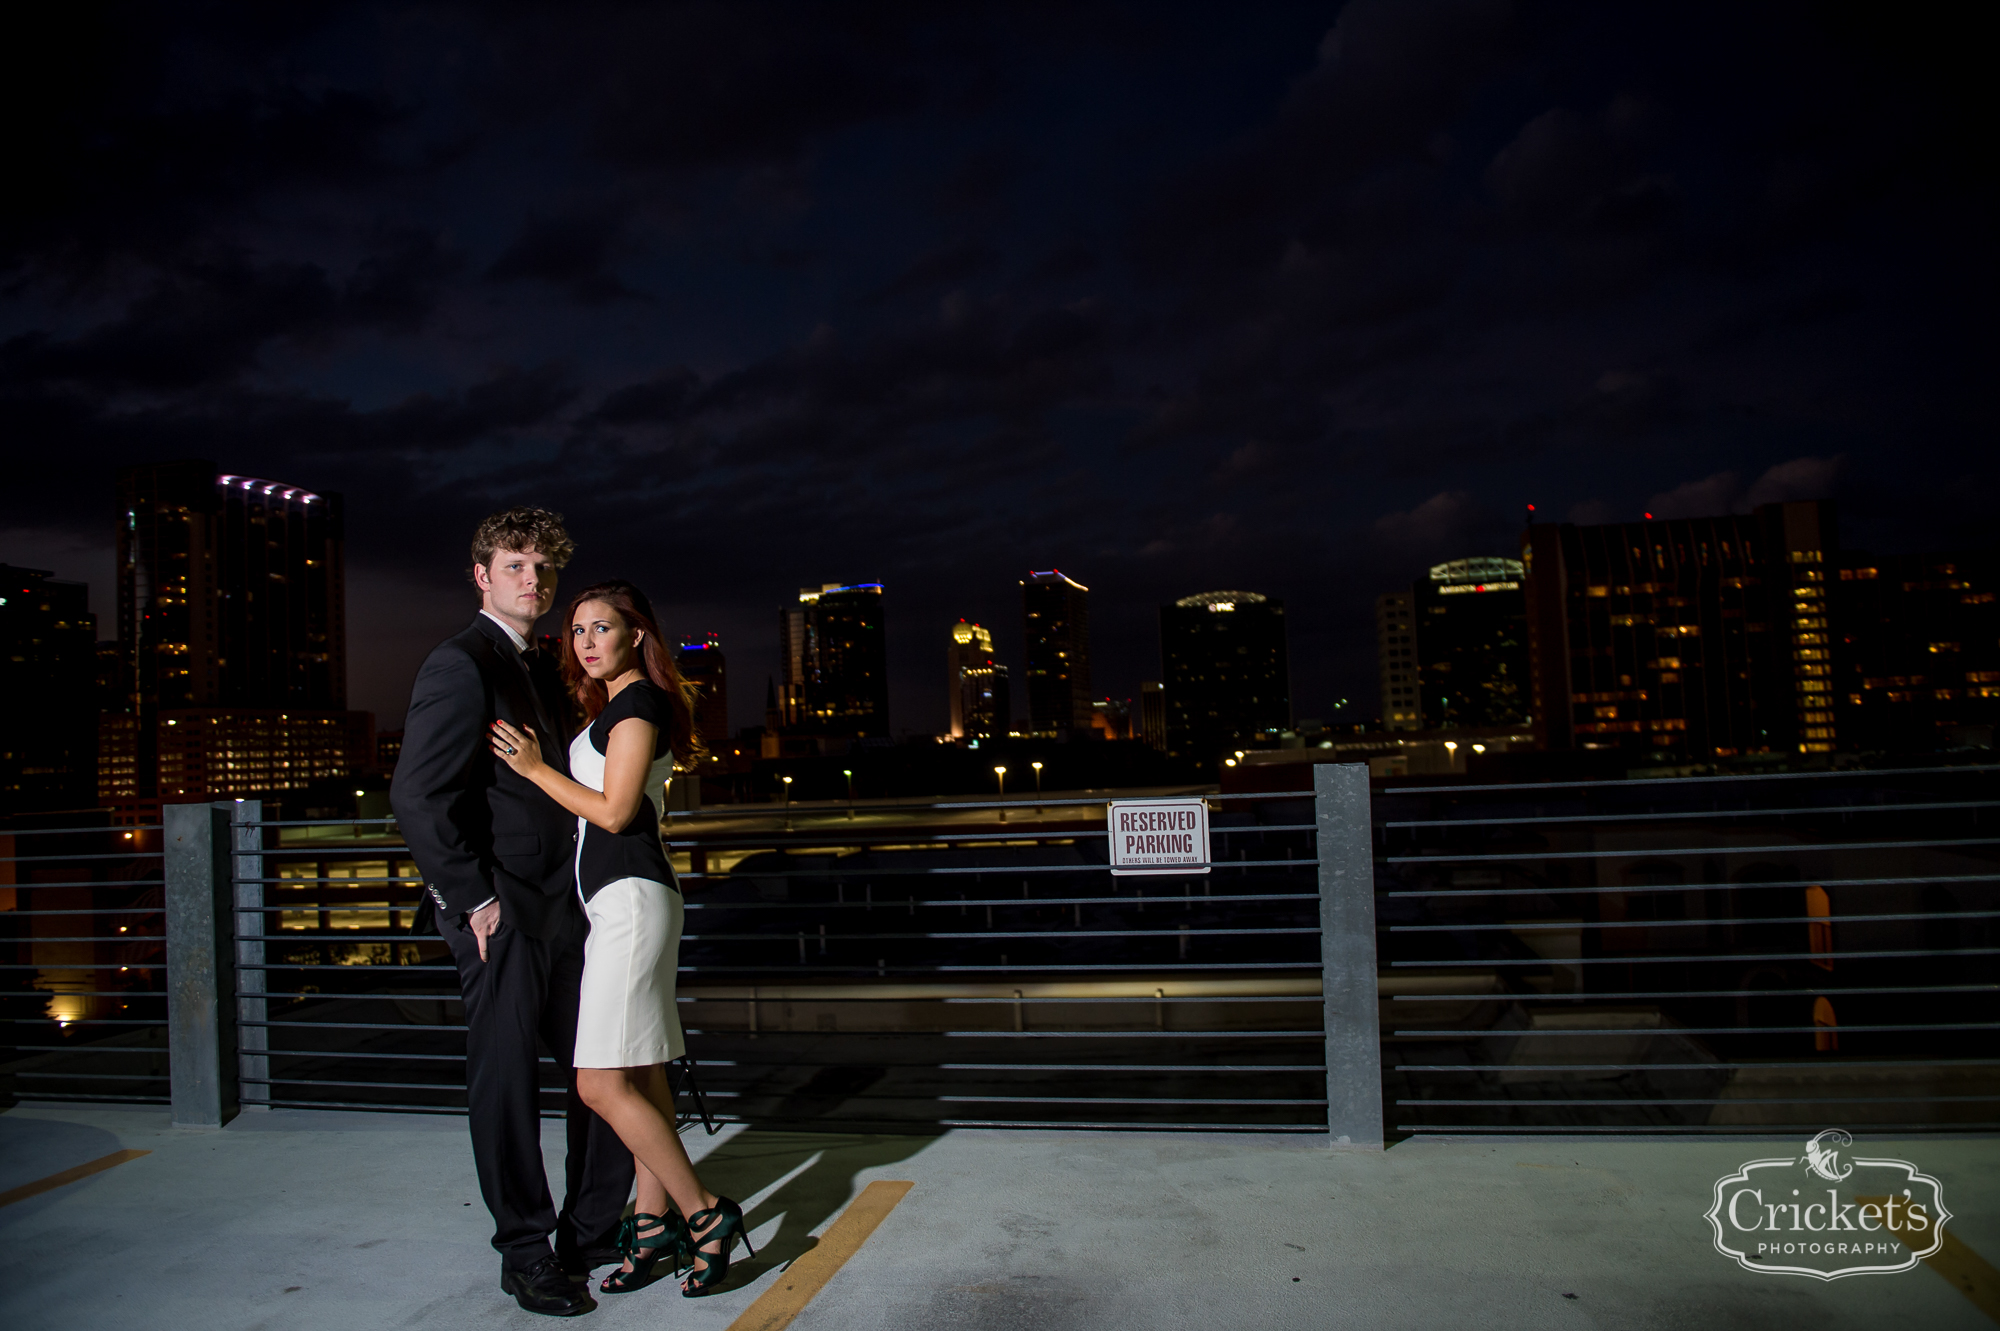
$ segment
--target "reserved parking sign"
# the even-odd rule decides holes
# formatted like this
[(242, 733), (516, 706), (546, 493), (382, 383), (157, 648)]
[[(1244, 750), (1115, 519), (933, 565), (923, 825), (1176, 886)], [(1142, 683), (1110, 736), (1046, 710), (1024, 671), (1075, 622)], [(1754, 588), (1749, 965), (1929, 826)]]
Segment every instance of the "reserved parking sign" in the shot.
[(1208, 874), (1210, 854), (1207, 802), (1199, 797), (1110, 802), (1107, 812), (1112, 875), (1155, 874)]

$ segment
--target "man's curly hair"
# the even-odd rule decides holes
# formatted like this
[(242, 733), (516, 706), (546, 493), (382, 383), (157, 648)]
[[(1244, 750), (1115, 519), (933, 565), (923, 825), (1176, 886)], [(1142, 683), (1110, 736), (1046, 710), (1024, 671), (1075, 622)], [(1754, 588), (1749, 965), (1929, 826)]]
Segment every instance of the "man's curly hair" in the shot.
[(497, 550), (541, 553), (560, 569), (574, 554), (574, 543), (564, 528), (562, 515), (535, 507), (516, 507), (488, 517), (477, 528), (471, 546), (472, 561), (475, 566), (488, 566)]

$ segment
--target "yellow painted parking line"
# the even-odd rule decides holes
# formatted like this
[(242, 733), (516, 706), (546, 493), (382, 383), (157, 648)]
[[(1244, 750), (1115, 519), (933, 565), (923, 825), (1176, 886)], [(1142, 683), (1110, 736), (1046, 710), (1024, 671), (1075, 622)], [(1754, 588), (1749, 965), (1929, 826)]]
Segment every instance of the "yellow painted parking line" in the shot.
[(877, 1181), (869, 1184), (827, 1229), (814, 1246), (778, 1275), (777, 1280), (732, 1323), (727, 1331), (782, 1331), (855, 1253), (915, 1184), (909, 1181)]
[(68, 1184), (136, 1158), (150, 1154), (147, 1150), (125, 1149), (33, 1182), (0, 1192), (0, 1208), (15, 1203)]
[[(1947, 1229), (1937, 1252), (1923, 1259), (1924, 1264), (1947, 1280), (1990, 1319), (2000, 1324), (2000, 1272)], [(1899, 1226), (1890, 1229), (1898, 1239), (1914, 1251), (1918, 1245)], [(1888, 1199), (1884, 1197), (1856, 1197), (1858, 1203), (1879, 1205)]]

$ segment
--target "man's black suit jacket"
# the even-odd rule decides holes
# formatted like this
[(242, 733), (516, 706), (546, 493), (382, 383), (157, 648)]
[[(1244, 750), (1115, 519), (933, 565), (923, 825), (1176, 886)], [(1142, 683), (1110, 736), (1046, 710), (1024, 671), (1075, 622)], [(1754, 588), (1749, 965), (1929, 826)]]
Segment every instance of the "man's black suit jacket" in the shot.
[(575, 818), (490, 751), (489, 724), (495, 717), (536, 731), (545, 762), (566, 775), (569, 710), (551, 662), (532, 664), (520, 654), (502, 626), (482, 613), (471, 625), (433, 650), (417, 674), (391, 790), (392, 808), (425, 883), (424, 913), (451, 921), (497, 897), (504, 921), (532, 937), (555, 941), (582, 934), (585, 925), (574, 884)]

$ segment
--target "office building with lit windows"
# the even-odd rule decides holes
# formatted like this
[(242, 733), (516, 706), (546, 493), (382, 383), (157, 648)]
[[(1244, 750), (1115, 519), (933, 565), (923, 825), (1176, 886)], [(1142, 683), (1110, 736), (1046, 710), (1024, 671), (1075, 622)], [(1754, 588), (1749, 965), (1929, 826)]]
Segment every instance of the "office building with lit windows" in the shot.
[(13, 811), (92, 808), (96, 802), (96, 718), (101, 705), (96, 617), (89, 609), (86, 584), (55, 578), (51, 572), (0, 564), (0, 700), (0, 806)]
[(1534, 726), (1542, 747), (1612, 749), (1697, 760), (1779, 752), (1828, 753), (1841, 743), (1834, 701), (1835, 632), (1830, 624), (1829, 581), (1839, 564), (1833, 511), (1830, 502), (1769, 504), (1743, 515), (1584, 526), (1536, 523), (1523, 540)]
[(1283, 603), (1252, 591), (1213, 591), (1183, 598), (1159, 611), (1168, 756), (1208, 765), (1217, 762), (1227, 751), (1276, 738), (1291, 726), (1287, 643)]
[(1420, 689), (1418, 708), (1423, 728), (1435, 730), (1522, 726), (1528, 722), (1531, 691), (1522, 562), (1508, 558), (1474, 557), (1437, 564), (1411, 590), (1416, 655), (1405, 660), (1415, 665)]
[(1917, 752), (1991, 746), (2000, 715), (2000, 553), (1990, 550), (1971, 553), (1876, 557), (1847, 553), (1829, 584), (1836, 642), (1834, 708), (1842, 748)]
[(879, 583), (825, 584), (817, 589), (801, 589), (797, 604), (780, 610), (780, 645), (782, 673), (777, 696), (781, 725), (796, 734), (852, 738), (887, 738), (890, 732), (883, 588)]
[(1142, 681), (1139, 686), (1138, 713), (1134, 736), (1156, 751), (1165, 752), (1167, 747), (1167, 712), (1164, 685), (1161, 681)]
[(694, 729), (700, 737), (709, 760), (718, 761), (730, 751), (726, 660), (717, 635), (711, 632), (701, 640), (680, 644), (675, 661), (683, 677), (697, 687), (697, 699), (694, 711)]
[(1377, 599), (1378, 660), (1381, 716), (1384, 728), (1390, 731), (1421, 730), (1424, 724), (1421, 706), (1421, 683), (1416, 652), (1415, 597), (1407, 591), (1385, 593)]
[(1011, 724), (1010, 680), (1006, 667), (995, 660), (992, 636), (984, 627), (961, 619), (951, 627), (947, 649), (948, 695), (950, 714), (950, 736), (958, 740), (1005, 737)]
[(1056, 570), (1031, 573), (1021, 581), (1030, 729), (1039, 734), (1087, 735), (1092, 727), (1092, 704), (1088, 588)]
[[(311, 731), (350, 732), (366, 720), (346, 711), (344, 556), (341, 497), (280, 481), (220, 472), (213, 463), (198, 460), (124, 468), (117, 475), (118, 638), (131, 705), (124, 719), (106, 716), (100, 793), (122, 799), (206, 792), (189, 787), (190, 773), (225, 773), (234, 760), (193, 756), (186, 746), (202, 737), (261, 733), (266, 712)], [(167, 714), (199, 710), (215, 721), (169, 737)], [(291, 764), (285, 746), (257, 740), (281, 764)], [(370, 752), (350, 771), (372, 767)], [(171, 749), (176, 775), (165, 779)]]

